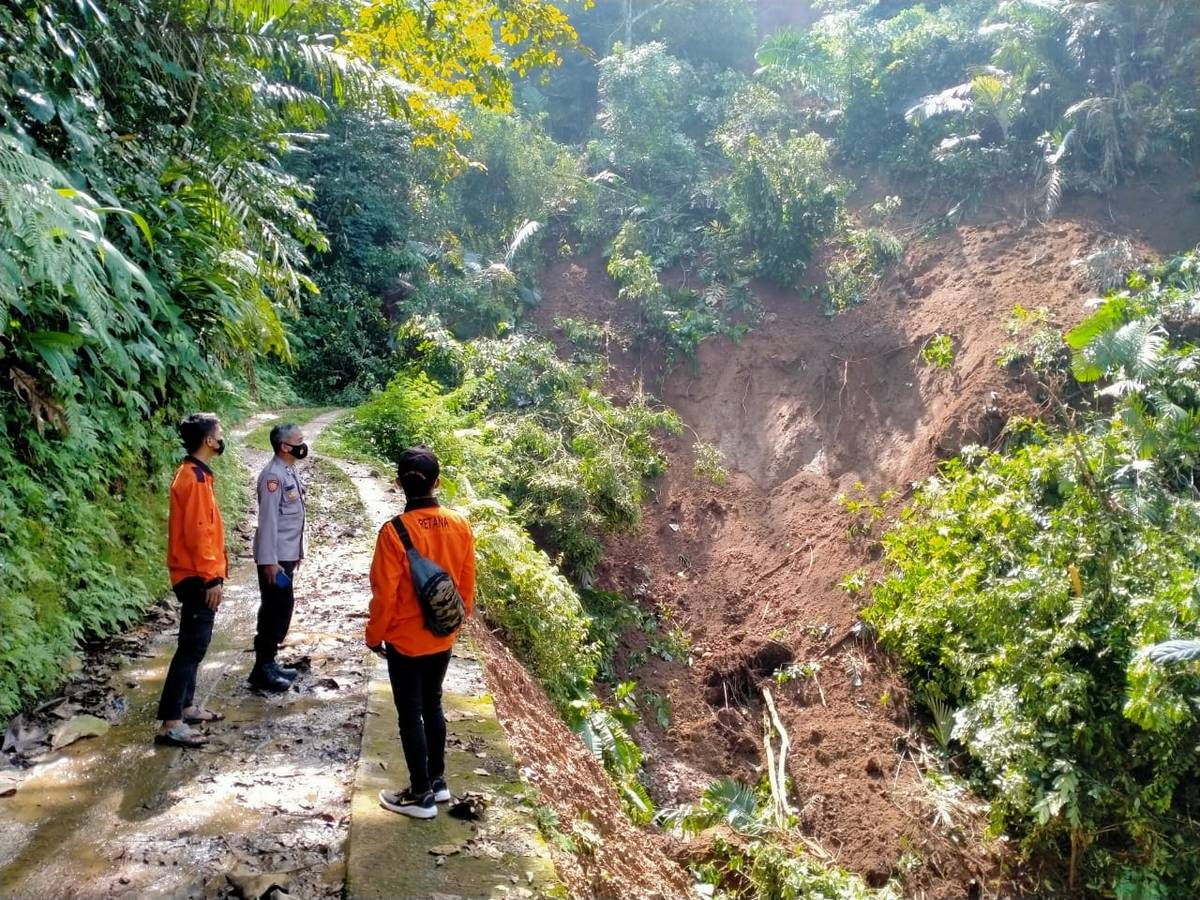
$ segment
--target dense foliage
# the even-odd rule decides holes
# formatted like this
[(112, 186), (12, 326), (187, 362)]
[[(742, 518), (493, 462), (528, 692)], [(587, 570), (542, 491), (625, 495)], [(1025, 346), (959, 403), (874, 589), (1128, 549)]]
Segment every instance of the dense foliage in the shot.
[(952, 739), (966, 751), (991, 795), (996, 824), (1023, 834), (1027, 847), (1066, 861), (1068, 881), (1097, 897), (1190, 897), (1200, 886), (1196, 854), (1200, 761), (1200, 672), (1193, 663), (1166, 668), (1141, 651), (1168, 638), (1193, 638), (1200, 632), (1199, 509), (1195, 487), (1200, 435), (1200, 392), (1193, 339), (1200, 274), (1200, 256), (1193, 254), (1131, 277), (1127, 289), (1111, 294), (1095, 314), (1067, 336), (1075, 352), (1073, 375), (1085, 384), (1104, 379), (1094, 407), (1065, 428), (1028, 424), (1014, 431), (1010, 448), (1002, 452), (969, 451), (928, 482), (885, 543), (889, 574), (876, 588), (868, 615), (911, 671), (922, 691), (954, 708)]
[[(55, 679), (60, 658), (84, 634), (110, 632), (162, 591), (161, 500), (176, 451), (172, 425), (185, 410), (203, 406), (230, 413), (260, 388), (260, 359), (292, 355), (284, 315), (316, 287), (305, 270), (310, 252), (328, 245), (309, 208), (311, 187), (282, 164), (286, 156), (314, 140), (333, 107), (353, 108), (400, 121), (408, 144), (432, 144), (448, 156), (462, 120), (450, 97), (468, 97), (483, 107), (506, 109), (512, 92), (506, 73), (547, 61), (574, 34), (556, 8), (539, 0), (482, 4), (440, 0), (430, 16), (414, 18), (407, 4), (235, 0), (218, 4), (189, 0), (91, 0), (79, 3), (0, 4), (0, 329), (0, 457), (6, 470), (0, 486), (0, 601), (5, 626), (0, 654), (0, 716)], [(468, 13), (476, 25), (466, 33), (446, 24)], [(502, 34), (492, 35), (491, 19), (506, 23)]]
[(764, 78), (810, 99), (810, 115), (834, 128), (841, 153), (854, 162), (881, 162), (893, 172), (933, 183), (956, 200), (977, 199), (988, 185), (1015, 175), (1035, 180), (1046, 213), (1052, 215), (1064, 192), (1073, 188), (1106, 190), (1139, 168), (1155, 164), (1170, 152), (1193, 154), (1200, 120), (1193, 98), (1200, 68), (1200, 11), (1192, 2), (1086, 3), (1075, 0), (972, 0), (960, 3), (894, 6), (869, 2), (844, 2), (805, 33), (785, 31), (769, 37), (758, 52)]
[[(819, 297), (830, 314), (866, 300), (904, 247), (887, 225), (900, 196), (850, 212), (851, 167), (875, 166), (895, 192), (924, 202), (935, 193), (955, 215), (989, 188), (1019, 177), (1049, 217), (1070, 189), (1108, 190), (1139, 170), (1196, 150), (1200, 15), (1196, 4), (1005, 0), (932, 3), (826, 0), (815, 28), (756, 39), (749, 0), (568, 0), (369, 0), (128, 0), (0, 4), (0, 717), (52, 682), (80, 637), (114, 631), (160, 593), (165, 482), (177, 457), (171, 423), (196, 406), (235, 415), (249, 403), (282, 398), (277, 367), (290, 366), (306, 400), (363, 404), (341, 434), (344, 447), (384, 460), (416, 440), (434, 445), (446, 461), (447, 495), (469, 512), (479, 536), (482, 607), (620, 785), (632, 816), (645, 822), (652, 806), (638, 779), (635, 686), (613, 670), (617, 629), (658, 627), (619, 599), (586, 591), (607, 539), (635, 527), (648, 482), (664, 465), (656, 440), (679, 422), (641, 393), (619, 404), (604, 396), (603, 347), (634, 342), (674, 364), (715, 334), (737, 338), (758, 321), (751, 278)], [(1053, 426), (1023, 426), (1002, 453), (970, 452), (927, 485), (886, 544), (889, 569), (868, 614), (937, 708), (956, 711), (942, 743), (965, 752), (1002, 826), (1066, 865), (1066, 880), (1099, 896), (1186, 896), (1196, 892), (1197, 677), (1187, 649), (1142, 650), (1197, 631), (1195, 464), (1200, 410), (1193, 357), (1197, 259), (1191, 256), (1137, 276), (1073, 335), (1072, 389), (1092, 404)], [(860, 881), (791, 853), (790, 837), (747, 833), (715, 848), (704, 880), (736, 896), (867, 895)], [(555, 255), (602, 254), (632, 326), (562, 320), (572, 359), (522, 329), (521, 318), (541, 300), (537, 274)], [(1039, 347), (1008, 355), (1049, 365), (1068, 356), (1039, 325)], [(921, 351), (928, 365), (953, 365), (952, 339), (937, 333)], [(674, 631), (647, 644), (665, 658), (686, 659), (686, 641)], [(698, 472), (725, 477), (716, 450), (697, 444)], [(236, 518), (238, 473), (225, 473), (222, 498)], [(698, 820), (725, 821), (714, 793)], [(590, 49), (550, 63), (578, 37)]]
[[(414, 337), (414, 362), (342, 425), (337, 440), (351, 452), (389, 461), (413, 443), (426, 443), (437, 451), (443, 463), (443, 495), (467, 513), (476, 532), (481, 613), (502, 635), (614, 777), (635, 820), (648, 821), (653, 807), (638, 779), (642, 756), (626, 730), (639, 717), (627, 685), (611, 707), (600, 703), (591, 691), (605, 656), (600, 642), (605, 636), (562, 571), (563, 566), (585, 582), (601, 556), (603, 535), (630, 530), (638, 521), (644, 481), (663, 466), (656, 435), (677, 428), (676, 418), (641, 396), (618, 408), (597, 390), (602, 371), (595, 364), (563, 363), (550, 344), (522, 334), (462, 344), (427, 321), (423, 332)], [(530, 534), (559, 554), (556, 562), (534, 544)]]
[[(460, 343), (428, 320), (419, 334), (410, 326), (413, 358), (408, 371), (430, 372), (441, 381), (419, 391), (411, 375), (401, 374), (393, 384), (357, 409), (349, 432), (381, 459), (393, 459), (417, 436), (442, 449), (449, 472), (464, 470), (479, 493), (508, 497), (519, 520), (557, 554), (568, 571), (585, 580), (602, 557), (602, 537), (609, 532), (628, 532), (638, 524), (646, 479), (660, 473), (665, 462), (657, 446), (658, 435), (679, 430), (678, 419), (645, 395), (636, 395), (619, 407), (599, 391), (604, 371), (602, 364), (563, 361), (549, 342), (521, 333), (504, 338)], [(430, 412), (423, 420), (413, 415), (409, 406), (417, 396), (426, 398)], [(420, 434), (413, 433), (413, 421), (420, 421)]]

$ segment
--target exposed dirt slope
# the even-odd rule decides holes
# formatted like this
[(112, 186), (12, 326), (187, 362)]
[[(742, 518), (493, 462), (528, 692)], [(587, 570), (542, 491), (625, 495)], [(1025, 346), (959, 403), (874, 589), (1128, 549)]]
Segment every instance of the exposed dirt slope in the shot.
[(670, 842), (664, 835), (640, 832), (626, 817), (618, 794), (604, 769), (561, 719), (543, 690), (500, 641), (477, 622), (472, 623), (472, 636), (484, 652), (486, 679), (494, 697), (497, 711), (525, 778), (537, 786), (541, 800), (556, 817), (553, 827), (561, 839), (551, 844), (558, 872), (568, 883), (573, 897), (595, 900), (679, 900), (692, 896), (690, 880), (683, 868), (665, 854)]
[[(712, 778), (732, 774), (754, 782), (760, 761), (762, 725), (758, 686), (770, 672), (790, 660), (819, 663), (818, 681), (800, 678), (778, 688), (793, 747), (789, 762), (804, 830), (836, 860), (878, 884), (892, 876), (906, 851), (924, 861), (906, 883), (929, 897), (962, 897), (973, 881), (993, 896), (1002, 877), (998, 856), (978, 843), (979, 816), (956, 810), (958, 834), (933, 827), (934, 813), (908, 748), (916, 739), (902, 685), (883, 654), (852, 635), (858, 603), (837, 586), (842, 577), (861, 566), (875, 568), (869, 542), (847, 538), (851, 520), (834, 498), (862, 481), (870, 492), (907, 487), (932, 473), (938, 459), (967, 444), (994, 441), (1010, 415), (1039, 411), (1027, 386), (996, 364), (998, 351), (1011, 340), (1005, 328), (1014, 305), (1046, 310), (1060, 326), (1077, 319), (1090, 292), (1073, 260), (1112, 237), (1089, 210), (1042, 225), (1019, 226), (1007, 221), (977, 224), (914, 245), (875, 300), (829, 321), (814, 304), (763, 286), (756, 288), (767, 318), (738, 345), (716, 339), (703, 345), (696, 368), (680, 367), (663, 378), (655, 361), (627, 353), (614, 355), (613, 387), (644, 381), (702, 438), (721, 448), (731, 473), (720, 487), (693, 477), (690, 432), (670, 445), (673, 467), (659, 483), (638, 535), (613, 543), (600, 583), (672, 612), (692, 637), (695, 663), (691, 668), (652, 662), (637, 672), (640, 685), (670, 698), (672, 726), (643, 725), (641, 739), (656, 800), (665, 804), (693, 798)], [(546, 328), (557, 315), (631, 325), (598, 258), (561, 261), (546, 274), (538, 318)], [(924, 365), (918, 351), (935, 332), (953, 336), (955, 357), (951, 372)], [(1161, 227), (1165, 249), (1177, 249), (1200, 237)]]

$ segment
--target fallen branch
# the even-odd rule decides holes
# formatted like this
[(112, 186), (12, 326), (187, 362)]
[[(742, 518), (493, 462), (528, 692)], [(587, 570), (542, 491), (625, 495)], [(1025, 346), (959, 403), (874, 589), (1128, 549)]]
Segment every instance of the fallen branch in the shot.
[[(764, 707), (763, 715), (765, 768), (767, 773), (771, 798), (772, 811), (776, 826), (780, 828), (786, 828), (786, 818), (782, 814), (782, 808), (779, 801), (781, 790), (778, 779), (772, 742), (772, 729), (770, 716), (768, 710)], [(769, 689), (764, 689), (764, 696), (769, 695)]]
[[(771, 691), (768, 687), (763, 687), (763, 695), (765, 703), (764, 722), (768, 775), (777, 822), (780, 828), (786, 828), (793, 812), (787, 800), (786, 758), (790, 745), (790, 739), (779, 716)], [(771, 742), (772, 726), (779, 735), (780, 742), (777, 771), (772, 771), (773, 753)]]
[(790, 553), (777, 565), (760, 576), (757, 580), (760, 582), (770, 577), (778, 572), (788, 565), (795, 556), (807, 549), (812, 548), (812, 541), (810, 539)]

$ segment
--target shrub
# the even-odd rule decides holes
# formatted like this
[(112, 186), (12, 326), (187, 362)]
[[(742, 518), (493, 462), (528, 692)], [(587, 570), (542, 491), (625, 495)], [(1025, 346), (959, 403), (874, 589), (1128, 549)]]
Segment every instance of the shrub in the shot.
[(949, 463), (925, 486), (884, 543), (889, 570), (865, 615), (902, 660), (922, 694), (944, 698), (955, 711), (952, 737), (965, 747), (993, 800), (994, 825), (1018, 831), (1027, 847), (1069, 861), (1069, 882), (1096, 897), (1191, 896), (1200, 884), (1200, 861), (1188, 849), (1200, 839), (1195, 815), (1200, 799), (1194, 776), (1200, 764), (1200, 674), (1194, 666), (1157, 667), (1141, 649), (1172, 637), (1192, 637), (1200, 628), (1200, 537), (1200, 509), (1193, 482), (1199, 447), (1200, 389), (1192, 362), (1196, 352), (1180, 322), (1200, 283), (1200, 263), (1191, 255), (1130, 279), (1131, 290), (1112, 296), (1093, 317), (1070, 333), (1076, 377), (1087, 384), (1104, 377), (1110, 413), (1085, 416), (1083, 433), (1026, 425), (1012, 433), (1020, 445), (1001, 453), (973, 451)]
[(837, 256), (827, 267), (827, 304), (829, 313), (840, 312), (865, 301), (871, 292), (877, 287), (888, 267), (903, 256), (903, 244), (894, 234), (879, 228), (852, 228), (847, 230), (838, 247)]
[(816, 134), (785, 139), (749, 137), (744, 152), (735, 152), (728, 190), (728, 211), (731, 222), (744, 247), (752, 252), (756, 271), (781, 285), (791, 287), (797, 284), (819, 246), (835, 229), (843, 212), (845, 186), (838, 181), (828, 167), (829, 144)]
[(688, 64), (670, 55), (663, 43), (651, 42), (629, 50), (620, 49), (599, 62), (600, 75), (599, 86), (601, 107), (597, 120), (603, 136), (590, 150), (591, 155), (630, 179), (638, 186), (653, 186), (660, 195), (664, 186), (689, 181), (697, 160), (697, 149), (693, 140), (684, 134), (683, 127), (688, 117), (696, 78)]
[(409, 444), (423, 440), (443, 452), (450, 475), (463, 472), (484, 496), (504, 495), (513, 505), (514, 513), (575, 573), (585, 577), (601, 559), (603, 534), (632, 529), (639, 521), (644, 479), (659, 474), (665, 463), (655, 441), (658, 432), (679, 430), (676, 417), (642, 394), (617, 407), (598, 390), (602, 368), (559, 360), (551, 343), (519, 333), (504, 339), (484, 340), (457, 346), (462, 368), (460, 384), (440, 386), (425, 378), (402, 373), (388, 388), (356, 411), (352, 431), (362, 445), (381, 458), (393, 459)]

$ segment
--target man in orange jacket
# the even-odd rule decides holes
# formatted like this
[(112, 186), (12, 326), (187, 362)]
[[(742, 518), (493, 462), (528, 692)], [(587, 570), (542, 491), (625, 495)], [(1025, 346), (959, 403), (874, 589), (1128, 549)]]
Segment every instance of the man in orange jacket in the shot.
[[(441, 638), (428, 631), (412, 580), (405, 547), (391, 522), (385, 524), (378, 535), (370, 576), (372, 595), (365, 639), (371, 650), (386, 658), (398, 717), (401, 741), (411, 782), (405, 790), (380, 792), (380, 803), (388, 809), (414, 818), (427, 819), (437, 816), (436, 803), (449, 801), (451, 796), (445, 777), (446, 726), (442, 706), (442, 686), (458, 631)], [(463, 601), (467, 616), (472, 613), (475, 588), (474, 539), (469, 525), (461, 515), (440, 506), (434, 494), (439, 486), (440, 465), (434, 453), (427, 447), (413, 447), (399, 457), (397, 482), (407, 497), (402, 520), (416, 551), (442, 568), (450, 576)]]
[(178, 429), (186, 454), (171, 485), (167, 559), (172, 587), (181, 605), (177, 649), (169, 666), (157, 712), (161, 725), (155, 737), (155, 744), (193, 748), (203, 746), (205, 738), (191, 731), (188, 725), (223, 720), (223, 715), (194, 705), (197, 672), (210, 644), (216, 609), (220, 606), (228, 566), (222, 517), (214, 493), (214, 475), (209, 463), (225, 450), (220, 420), (212, 413), (193, 413), (181, 422)]

